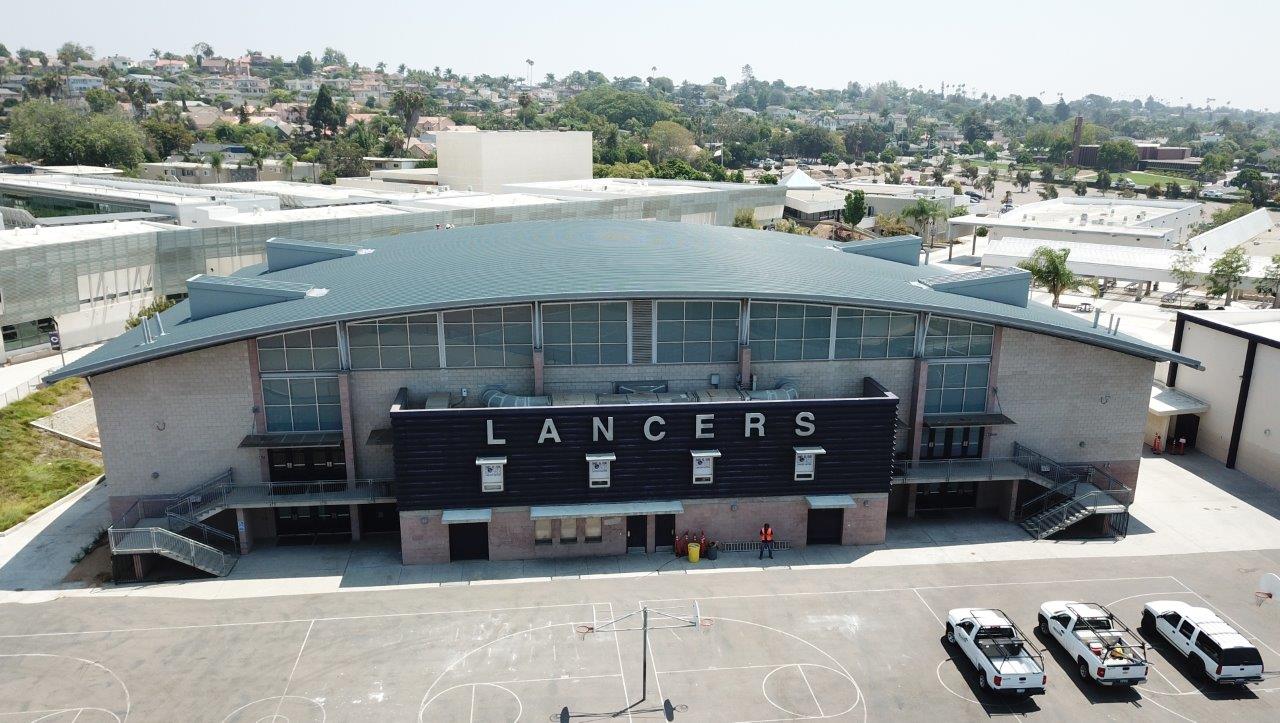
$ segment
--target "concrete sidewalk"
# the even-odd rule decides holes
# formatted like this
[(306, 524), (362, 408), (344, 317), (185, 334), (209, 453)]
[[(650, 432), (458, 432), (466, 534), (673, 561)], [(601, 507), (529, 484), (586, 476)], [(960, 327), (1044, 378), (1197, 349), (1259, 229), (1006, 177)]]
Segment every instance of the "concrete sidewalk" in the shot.
[(23, 398), (32, 391), (42, 377), (63, 366), (63, 355), (67, 364), (75, 361), (97, 349), (99, 345), (93, 345), (66, 351), (64, 355), (57, 354), (15, 364), (0, 365), (0, 407)]
[[(963, 512), (911, 519), (891, 518), (885, 544), (859, 547), (817, 546), (801, 550), (775, 552), (775, 559), (758, 560), (755, 552), (722, 554), (719, 558), (693, 564), (669, 554), (499, 562), (480, 561), (418, 566), (402, 566), (395, 538), (370, 539), (357, 544), (307, 547), (260, 547), (240, 559), (229, 577), (168, 583), (114, 586), (94, 591), (44, 587), (48, 593), (16, 592), (13, 584), (5, 584), (0, 601), (28, 601), (63, 595), (134, 595), (206, 599), (243, 598), (378, 589), (500, 584), (565, 579), (771, 571), (776, 569), (813, 570), (836, 567), (870, 567), (1071, 558), (1107, 558), (1273, 549), (1280, 540), (1280, 492), (1199, 454), (1182, 457), (1149, 456), (1142, 461), (1138, 500), (1131, 508), (1129, 535), (1125, 540), (1032, 540), (1020, 527), (987, 513)], [(21, 569), (16, 573), (30, 592), (41, 579), (34, 568), (23, 578)], [(11, 580), (8, 563), (0, 571), (0, 581)], [(75, 528), (75, 520), (68, 520), (65, 529)], [(45, 574), (50, 582), (57, 571)]]

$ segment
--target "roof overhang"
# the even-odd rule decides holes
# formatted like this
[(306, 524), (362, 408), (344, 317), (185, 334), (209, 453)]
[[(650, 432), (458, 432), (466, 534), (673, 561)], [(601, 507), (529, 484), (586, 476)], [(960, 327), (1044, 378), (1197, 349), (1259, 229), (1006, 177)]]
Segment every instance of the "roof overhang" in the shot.
[(238, 446), (242, 448), (319, 448), (340, 447), (343, 443), (343, 432), (278, 432), (274, 433), (250, 434), (245, 436)]
[(846, 494), (842, 495), (817, 495), (807, 496), (806, 500), (810, 509), (831, 509), (851, 507), (856, 506), (856, 502), (851, 495)]
[(1151, 415), (1161, 417), (1175, 416), (1185, 414), (1202, 414), (1209, 411), (1209, 404), (1197, 398), (1176, 389), (1170, 388), (1158, 383), (1153, 383), (1148, 411)]
[(937, 413), (924, 415), (924, 426), (931, 428), (982, 427), (1012, 425), (1016, 423), (1004, 414), (991, 412), (993, 413)]
[(444, 510), (441, 522), (446, 525), (456, 524), (489, 523), (492, 517), (492, 512), (491, 508), (472, 508), (470, 509), (454, 509)]
[(613, 517), (635, 515), (662, 514), (682, 514), (684, 510), (683, 505), (677, 500), (669, 501), (647, 501), (596, 503), (569, 505), (534, 506), (530, 508), (530, 519), (562, 519), (588, 517)]

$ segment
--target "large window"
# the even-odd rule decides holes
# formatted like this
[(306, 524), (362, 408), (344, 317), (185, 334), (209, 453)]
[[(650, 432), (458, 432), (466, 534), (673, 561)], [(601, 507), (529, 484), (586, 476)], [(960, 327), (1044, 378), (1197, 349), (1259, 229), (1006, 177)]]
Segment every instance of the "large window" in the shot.
[(830, 354), (832, 306), (779, 303), (754, 303), (750, 304), (750, 343), (753, 361), (827, 360)]
[(739, 302), (703, 301), (660, 301), (655, 304), (656, 322), (656, 362), (662, 363), (735, 362), (737, 358), (739, 331)]
[(337, 378), (268, 378), (262, 380), (263, 398), (268, 432), (311, 431), (337, 431), (343, 429)]
[(312, 329), (261, 337), (257, 340), (259, 367), (261, 372), (336, 370), (340, 368), (340, 361), (336, 328), (331, 325)]
[(925, 339), (924, 356), (928, 358), (953, 357), (983, 357), (990, 356), (992, 351), (993, 327), (991, 325), (953, 319), (935, 317), (930, 319)]
[(837, 311), (834, 359), (909, 358), (914, 356), (916, 314), (866, 309), (839, 307)]
[(443, 312), (443, 323), (446, 367), (519, 367), (532, 365), (532, 314), (530, 305), (520, 305)]
[(348, 325), (347, 332), (350, 348), (352, 369), (431, 369), (440, 367), (438, 315), (433, 313), (398, 317), (364, 322), (355, 322)]
[(542, 305), (542, 325), (544, 358), (547, 365), (567, 365), (628, 364), (628, 302), (590, 302)]
[(924, 413), (984, 412), (986, 408), (987, 389), (989, 370), (989, 362), (977, 363), (931, 363), (928, 368)]
[(35, 321), (25, 322), (13, 325), (4, 325), (2, 328), (4, 348), (11, 351), (48, 343), (48, 334), (55, 330), (54, 319), (46, 318)]

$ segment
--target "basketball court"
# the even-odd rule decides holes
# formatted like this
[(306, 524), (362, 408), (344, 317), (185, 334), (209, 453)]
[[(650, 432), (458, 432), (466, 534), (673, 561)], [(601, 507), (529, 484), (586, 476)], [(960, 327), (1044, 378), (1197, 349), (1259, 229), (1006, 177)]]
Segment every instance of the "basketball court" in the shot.
[[(1138, 689), (1105, 689), (1080, 681), (1055, 645), (1032, 632), (1039, 603), (1053, 598), (1103, 602), (1136, 629), (1144, 601), (1170, 598), (1213, 607), (1259, 647), (1268, 671), (1280, 671), (1280, 609), (1274, 599), (1255, 607), (1251, 589), (1260, 575), (1241, 564), (1275, 565), (1265, 552), (1098, 562), (1080, 561), (664, 575), (219, 601), (116, 597), (0, 607), (0, 722), (170, 720), (301, 723), (368, 719), (443, 722), (695, 721), (705, 723), (808, 720), (982, 720), (999, 715), (1071, 720), (1097, 715), (1120, 720), (1280, 719), (1280, 677), (1242, 688), (1215, 687), (1155, 640), (1150, 656), (1155, 673)], [(980, 694), (968, 663), (941, 639), (947, 609), (978, 604), (1004, 609), (1044, 650), (1049, 692), (1027, 701)]]

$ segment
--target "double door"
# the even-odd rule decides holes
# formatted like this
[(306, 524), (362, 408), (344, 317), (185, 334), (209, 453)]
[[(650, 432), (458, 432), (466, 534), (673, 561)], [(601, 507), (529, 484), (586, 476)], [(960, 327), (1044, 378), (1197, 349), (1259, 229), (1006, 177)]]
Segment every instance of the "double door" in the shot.
[(924, 428), (920, 454), (923, 460), (978, 458), (982, 457), (983, 437), (983, 427), (950, 427), (946, 428)]

